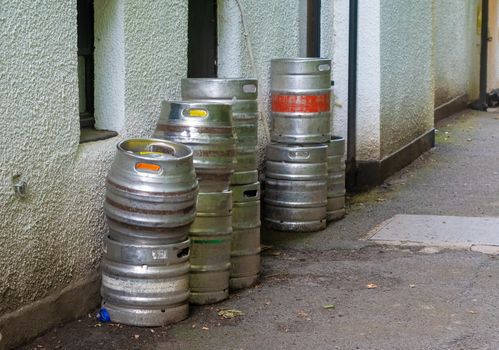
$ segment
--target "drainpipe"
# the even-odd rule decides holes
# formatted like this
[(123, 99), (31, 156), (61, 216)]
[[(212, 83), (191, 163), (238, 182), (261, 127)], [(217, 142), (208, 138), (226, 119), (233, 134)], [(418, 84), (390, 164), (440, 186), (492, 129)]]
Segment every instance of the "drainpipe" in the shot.
[(321, 53), (320, 54), (321, 26), (321, 0), (308, 0), (307, 5), (307, 57), (320, 57)]
[(489, 4), (488, 0), (482, 0), (481, 28), (481, 40), (480, 63), (480, 71), (479, 96), (479, 100), (474, 102), (471, 106), (473, 109), (485, 111), (488, 107), (487, 100), (487, 76), (488, 42), (488, 26)]
[(350, 0), (349, 7), (349, 43), (348, 66), (348, 107), (347, 130), (347, 144), (346, 167), (346, 175), (347, 189), (352, 190), (355, 185), (357, 165), (356, 164), (356, 130), (357, 108), (357, 47), (358, 25), (358, 0)]

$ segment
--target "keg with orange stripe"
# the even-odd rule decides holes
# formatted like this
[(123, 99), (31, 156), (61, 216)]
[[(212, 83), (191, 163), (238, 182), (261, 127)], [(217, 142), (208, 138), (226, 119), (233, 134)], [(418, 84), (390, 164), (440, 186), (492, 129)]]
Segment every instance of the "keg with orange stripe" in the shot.
[(271, 112), (272, 118), (271, 137), (272, 141), (299, 144), (328, 142), (330, 138), (331, 110), (331, 60), (322, 58), (286, 58), (284, 59), (272, 59), (271, 64)]

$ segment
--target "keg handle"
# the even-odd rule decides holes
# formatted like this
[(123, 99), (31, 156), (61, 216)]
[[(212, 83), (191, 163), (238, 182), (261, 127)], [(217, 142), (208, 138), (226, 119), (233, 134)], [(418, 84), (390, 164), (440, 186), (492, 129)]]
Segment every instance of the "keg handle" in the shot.
[(243, 85), (242, 89), (244, 93), (248, 93), (253, 94), (257, 92), (257, 86), (253, 84), (245, 84), (247, 85)]
[(317, 66), (318, 71), (322, 72), (323, 71), (329, 71), (331, 70), (331, 66), (328, 64), (321, 64)]
[(288, 157), (291, 159), (308, 159), (310, 156), (310, 152), (306, 151), (289, 151), (288, 153)]
[(246, 198), (250, 198), (257, 197), (258, 193), (258, 190), (254, 190), (255, 189), (251, 190), (247, 190), (243, 192), (243, 196)]
[(176, 152), (175, 148), (172, 146), (162, 143), (152, 143), (146, 147), (147, 152), (143, 152), (141, 153), (150, 154), (158, 154), (170, 156), (175, 156)]
[(203, 108), (189, 108), (191, 107), (183, 109), (182, 113), (183, 117), (190, 118), (205, 118), (209, 116), (209, 111)]

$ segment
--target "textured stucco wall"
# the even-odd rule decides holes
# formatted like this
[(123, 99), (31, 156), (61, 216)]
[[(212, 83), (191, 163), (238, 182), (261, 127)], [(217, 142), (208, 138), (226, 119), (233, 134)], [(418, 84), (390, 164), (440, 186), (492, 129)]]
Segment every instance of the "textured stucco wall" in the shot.
[(329, 7), (323, 14), (322, 22), (321, 51), (321, 56), (332, 58), (332, 78), (335, 83), (333, 90), (335, 101), (333, 108), (332, 131), (334, 135), (347, 136), (348, 91), (348, 77), (349, 23), (349, 1), (335, 0), (324, 3)]
[(94, 85), (94, 99), (96, 128), (121, 132), (123, 131), (125, 116), (125, 50), (124, 9), (125, 5), (123, 1), (115, 0), (98, 0), (94, 2), (94, 44), (95, 48), (94, 53)]
[(419, 1), (405, 0), (396, 1), (388, 0), (381, 0), (381, 103), (380, 131), (381, 149), (381, 159), (401, 148), (431, 129), (433, 125), (434, 95), (434, 87), (432, 47), (432, 17), (433, 13), (432, 0), (423, 0)]
[[(300, 56), (300, 37), (299, 28), (303, 25), (299, 23), (304, 17), (300, 15), (300, 2), (295, 0), (270, 1), (264, 0), (254, 0), (250, 1), (242, 1), (249, 37), (252, 44), (259, 83), (259, 96), (263, 99), (264, 115), (268, 121), (270, 81), (270, 62), (271, 58), (294, 57)], [(222, 78), (237, 77), (253, 77), (253, 71), (251, 67), (241, 22), (241, 16), (235, 0), (218, 0), (218, 38), (219, 42), (218, 55), (218, 76)], [(265, 145), (268, 141), (264, 132), (264, 127), (259, 125), (259, 152), (262, 156)]]
[[(187, 0), (152, 1), (126, 1), (123, 8), (124, 52), (124, 106), (117, 106), (124, 111), (123, 129), (118, 138), (78, 145), (79, 135), (76, 30), (76, 0), (46, 2), (26, 0), (12, 1), (0, 0), (0, 39), (2, 43), (0, 54), (0, 268), (0, 315), (48, 295), (93, 272), (99, 264), (102, 238), (106, 230), (102, 209), (105, 176), (114, 155), (116, 141), (125, 136), (149, 135), (154, 128), (162, 98), (179, 98), (179, 78), (186, 76), (187, 34)], [(12, 176), (18, 176), (29, 184), (29, 194), (24, 200), (13, 196)], [(111, 84), (106, 87), (113, 90), (115, 85)]]
[(434, 4), (434, 48), (435, 70), (435, 108), (465, 94), (472, 100), (478, 98), (479, 66), (478, 60), (480, 51), (479, 42), (480, 29), (477, 30), (477, 10), (479, 6), (479, 0), (460, 1), (436, 0)]
[(380, 91), (380, 6), (379, 1), (365, 0), (359, 0), (358, 23), (358, 46), (357, 79), (357, 159), (361, 161), (374, 160), (380, 160), (380, 104), (381, 102)]

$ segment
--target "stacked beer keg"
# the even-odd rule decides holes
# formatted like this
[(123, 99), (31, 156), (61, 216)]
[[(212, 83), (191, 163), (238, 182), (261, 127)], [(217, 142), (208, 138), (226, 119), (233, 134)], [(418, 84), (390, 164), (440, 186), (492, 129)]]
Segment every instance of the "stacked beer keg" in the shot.
[(188, 236), (189, 230), (196, 214), (196, 200), (198, 192), (198, 184), (193, 165), (193, 153), (188, 147), (174, 142), (150, 139), (131, 139), (118, 143), (117, 152), (107, 177), (105, 202), (104, 207), (109, 227), (109, 234), (104, 241), (104, 258), (102, 264), (102, 283), (101, 292), (103, 299), (101, 312), (105, 320), (139, 326), (159, 326), (185, 319), (188, 315), (190, 242)]
[(257, 279), (260, 269), (260, 185), (258, 181), (257, 158), (256, 150), (258, 137), (258, 126), (257, 81), (253, 79), (235, 79), (191, 78), (182, 80), (182, 99), (187, 100), (206, 102), (226, 103), (232, 105), (232, 118), (234, 131), (236, 139), (236, 168), (231, 180), (231, 189), (233, 198), (232, 227), (231, 268), (229, 285), (231, 289), (239, 289), (251, 286)]
[[(271, 115), (272, 119), (271, 136), (272, 143), (267, 147), (267, 156), (265, 173), (264, 220), (269, 227), (281, 231), (307, 232), (325, 229), (328, 215), (328, 179), (334, 175), (328, 176), (328, 145), (331, 141), (331, 63), (330, 59), (314, 58), (291, 58), (289, 59), (276, 59), (271, 61)], [(334, 196), (338, 195), (336, 190)]]
[(232, 193), (230, 189), (230, 181), (236, 165), (235, 151), (236, 147), (232, 124), (231, 106), (227, 104), (203, 102), (170, 102), (164, 101), (154, 137), (182, 143), (192, 148), (194, 156), (194, 165), (199, 183), (199, 192), (196, 218), (190, 229), (191, 246), (190, 267), (190, 302), (194, 304), (206, 304), (213, 303), (226, 299), (228, 295), (230, 268), (232, 225)]
[(327, 194), (327, 221), (333, 221), (341, 219), (345, 216), (345, 156), (344, 158), (345, 150), (345, 138), (337, 136), (332, 136), (330, 142), (328, 143), (327, 154), (328, 187)]

